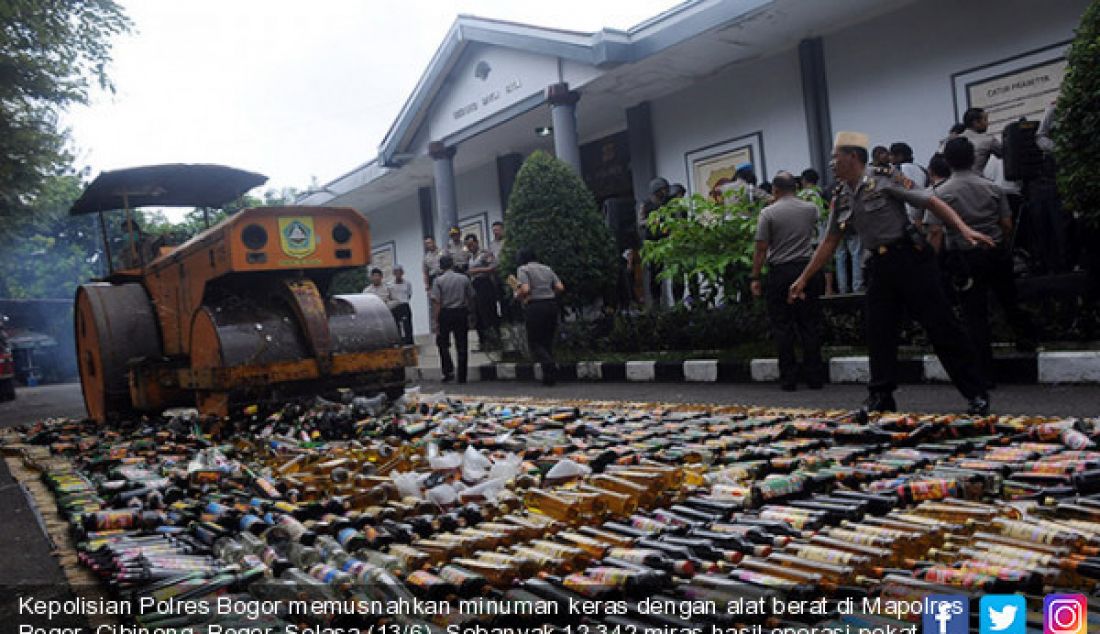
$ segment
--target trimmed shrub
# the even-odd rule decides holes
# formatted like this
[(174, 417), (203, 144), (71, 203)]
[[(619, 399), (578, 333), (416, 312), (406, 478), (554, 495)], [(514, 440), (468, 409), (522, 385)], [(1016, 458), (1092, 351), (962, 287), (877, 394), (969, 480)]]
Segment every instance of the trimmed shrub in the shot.
[(563, 301), (570, 308), (578, 310), (611, 296), (615, 289), (617, 260), (612, 236), (597, 208), (593, 196), (579, 176), (566, 164), (542, 151), (536, 151), (527, 158), (517, 175), (504, 220), (508, 232), (502, 254), (501, 275), (506, 277), (516, 271), (516, 252), (524, 246), (533, 249), (540, 261), (553, 269), (567, 288)]
[(1100, 3), (1094, 1), (1086, 10), (1076, 31), (1076, 37), (1068, 51), (1066, 75), (1062, 85), (1054, 134), (1059, 171), (1058, 178), (1060, 194), (1068, 211), (1078, 214), (1093, 229), (1100, 228), (1100, 166), (1100, 144), (1095, 143), (1100, 134)]

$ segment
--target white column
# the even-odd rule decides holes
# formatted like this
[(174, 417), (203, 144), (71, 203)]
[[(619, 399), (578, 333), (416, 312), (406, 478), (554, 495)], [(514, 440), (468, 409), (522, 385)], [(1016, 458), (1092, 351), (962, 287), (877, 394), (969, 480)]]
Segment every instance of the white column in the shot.
[(546, 91), (547, 100), (551, 106), (551, 113), (556, 157), (571, 166), (578, 175), (581, 173), (581, 165), (575, 111), (575, 107), (580, 97), (579, 93), (569, 90), (568, 83), (558, 83), (548, 87)]

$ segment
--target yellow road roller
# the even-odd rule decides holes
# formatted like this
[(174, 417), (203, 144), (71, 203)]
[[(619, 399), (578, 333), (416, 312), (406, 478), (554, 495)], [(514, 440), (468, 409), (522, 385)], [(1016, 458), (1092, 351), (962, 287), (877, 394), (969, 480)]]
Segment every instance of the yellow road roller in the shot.
[[(417, 365), (415, 347), (402, 345), (394, 319), (382, 300), (372, 295), (329, 295), (329, 288), (337, 272), (371, 264), (370, 230), (366, 218), (352, 208), (290, 206), (249, 208), (232, 215), (176, 247), (152, 246), (133, 218), (133, 210), (142, 207), (220, 208), (267, 180), (263, 175), (218, 165), (173, 164), (108, 171), (96, 177), (70, 209), (72, 214), (98, 213), (110, 270), (106, 277), (78, 287), (74, 320), (79, 369), (88, 416), (99, 421), (178, 406), (196, 406), (203, 415), (227, 416), (236, 406), (348, 388), (358, 391), (383, 391), (395, 397), (405, 386), (405, 368)], [(105, 212), (122, 211), (121, 240), (111, 241)]]

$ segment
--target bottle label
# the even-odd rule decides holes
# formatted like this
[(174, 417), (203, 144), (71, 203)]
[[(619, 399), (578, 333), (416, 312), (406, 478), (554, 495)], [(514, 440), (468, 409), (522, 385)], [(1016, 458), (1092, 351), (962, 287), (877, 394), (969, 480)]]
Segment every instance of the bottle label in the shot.
[(963, 571), (990, 576), (1006, 581), (1019, 582), (1026, 580), (1029, 574), (1025, 571), (999, 565), (986, 563), (975, 560), (966, 560), (959, 562), (958, 570)]
[(662, 554), (657, 551), (652, 550), (625, 548), (611, 548), (608, 553), (609, 557), (632, 563), (646, 565), (646, 560), (650, 558), (656, 557), (660, 558)]
[(466, 572), (454, 566), (448, 565), (440, 569), (438, 576), (445, 581), (457, 587), (461, 587), (466, 583), (477, 579), (477, 575)]
[(865, 533), (841, 529), (831, 529), (828, 533), (829, 537), (861, 545), (878, 547), (883, 545), (881, 536), (871, 533)]
[(346, 528), (339, 531), (337, 535), (337, 540), (340, 545), (347, 548), (350, 541), (355, 537), (361, 533), (353, 528)]
[(632, 527), (647, 531), (662, 532), (668, 529), (670, 525), (653, 519), (635, 515), (630, 518), (631, 524)]
[(263, 521), (259, 516), (248, 514), (241, 517), (240, 524), (240, 531), (249, 531), (251, 527), (257, 524), (263, 524)]
[(738, 569), (730, 573), (732, 577), (746, 582), (767, 587), (785, 589), (790, 588), (796, 584), (794, 582), (754, 571), (742, 569)]
[(793, 494), (803, 489), (804, 478), (794, 475), (782, 477), (769, 477), (756, 483), (761, 497), (766, 500)]
[(281, 515), (278, 522), (283, 526), (292, 540), (299, 541), (308, 531), (304, 524), (303, 524), (296, 519), (288, 515)]
[(339, 565), (339, 569), (344, 572), (355, 577), (359, 577), (362, 572), (366, 569), (367, 564), (364, 562), (354, 558), (349, 558)]
[(925, 571), (924, 579), (931, 582), (957, 586), (969, 589), (984, 589), (997, 580), (993, 577), (988, 575), (973, 572), (947, 568), (933, 568)]
[(430, 588), (441, 585), (445, 582), (435, 575), (423, 570), (418, 570), (406, 576), (405, 581), (411, 585), (422, 588)]
[(811, 522), (810, 516), (792, 514), (780, 511), (766, 510), (760, 512), (760, 517), (764, 519), (783, 522), (788, 524), (793, 528), (800, 530), (805, 529), (807, 525)]
[(567, 576), (562, 580), (563, 585), (568, 589), (589, 598), (597, 598), (601, 593), (602, 587), (600, 582), (596, 580), (583, 575), (574, 573)]
[(797, 551), (799, 556), (810, 560), (834, 564), (849, 564), (855, 554), (837, 550), (833, 550), (810, 546), (803, 546)]
[(1000, 526), (1002, 534), (1009, 537), (1050, 545), (1055, 543), (1057, 539), (1057, 535), (1051, 531), (1045, 529), (1040, 526), (1025, 522), (1002, 519), (997, 519), (996, 524)]
[(330, 584), (337, 579), (341, 571), (333, 567), (326, 564), (317, 564), (310, 569), (310, 575), (319, 580), (327, 584)]
[(95, 516), (95, 527), (97, 531), (122, 530), (130, 529), (134, 527), (136, 516), (134, 512), (127, 510), (119, 510), (115, 511), (105, 511), (97, 512)]
[(936, 500), (942, 499), (957, 494), (958, 488), (957, 483), (953, 480), (929, 479), (909, 483), (898, 488), (899, 496), (904, 497), (907, 491), (912, 501)]
[(585, 575), (591, 580), (602, 585), (621, 587), (628, 583), (633, 576), (628, 570), (610, 567), (597, 567), (586, 570)]

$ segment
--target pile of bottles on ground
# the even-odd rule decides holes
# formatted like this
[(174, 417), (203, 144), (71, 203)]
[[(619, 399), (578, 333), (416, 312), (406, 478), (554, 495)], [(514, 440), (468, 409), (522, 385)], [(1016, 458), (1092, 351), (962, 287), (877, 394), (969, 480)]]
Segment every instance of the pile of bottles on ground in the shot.
[[(409, 631), (471, 631), (447, 626), (548, 624), (547, 633), (585, 624), (639, 628), (746, 628), (757, 633), (788, 627), (905, 627), (921, 614), (871, 613), (865, 606), (917, 601), (929, 595), (1016, 592), (1028, 596), (1029, 620), (1039, 619), (1043, 594), (1061, 589), (1092, 594), (1100, 579), (1100, 420), (888, 415), (863, 426), (840, 414), (792, 415), (752, 409), (722, 413), (606, 407), (602, 409), (456, 401), (441, 394), (421, 396), (414, 388), (394, 404), (360, 397), (301, 402), (216, 422), (181, 415), (106, 426), (71, 420), (44, 421), (24, 430), (23, 439), (67, 458), (42, 474), (77, 534), (79, 557), (117, 597), (202, 600), (238, 598), (285, 606), (291, 600), (375, 608), (267, 614), (182, 614), (167, 610), (136, 617), (143, 627), (188, 626), (207, 632), (212, 624), (274, 628), (394, 625)], [(827, 598), (826, 613), (780, 614), (753, 606)], [(396, 614), (380, 605), (419, 605)], [(595, 614), (578, 614), (578, 606), (596, 606)]]

